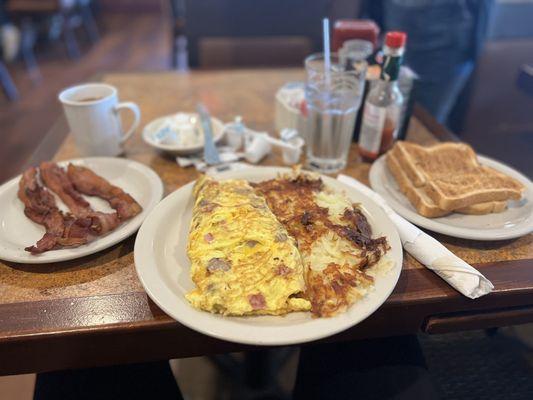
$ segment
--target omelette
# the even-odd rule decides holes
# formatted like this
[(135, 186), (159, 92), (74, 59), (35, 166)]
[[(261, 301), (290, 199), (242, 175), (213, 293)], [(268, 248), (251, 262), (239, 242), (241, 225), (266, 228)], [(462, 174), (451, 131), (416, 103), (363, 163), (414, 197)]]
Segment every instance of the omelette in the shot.
[(236, 316), (259, 315), (282, 315), (290, 312), (311, 310), (311, 303), (302, 296), (305, 291), (304, 266), (295, 241), (287, 232), (268, 207), (264, 198), (254, 192), (253, 188), (244, 180), (231, 180), (217, 181), (202, 175), (193, 188), (194, 202), (193, 213), (187, 248), (187, 253), (191, 263), (191, 278), (197, 287), (185, 296), (192, 306), (198, 309), (210, 312)]
[(297, 171), (293, 174), (289, 174), (253, 185), (257, 193), (265, 197), (269, 207), (291, 236), (295, 238), (304, 264), (304, 274), (306, 282), (305, 297), (311, 302), (313, 317), (330, 317), (344, 311), (352, 304), (365, 295), (373, 286), (373, 277), (369, 269), (378, 264), (389, 247), (385, 237), (373, 238), (371, 227), (360, 206), (351, 203), (345, 195), (326, 186), (318, 176), (310, 174), (304, 174)]

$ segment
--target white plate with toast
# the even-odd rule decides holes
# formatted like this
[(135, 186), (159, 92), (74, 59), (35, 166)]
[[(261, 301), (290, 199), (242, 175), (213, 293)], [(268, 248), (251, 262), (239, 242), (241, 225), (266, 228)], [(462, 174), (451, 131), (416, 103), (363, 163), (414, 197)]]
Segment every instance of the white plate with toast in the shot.
[[(533, 184), (527, 177), (510, 167), (502, 163), (484, 156), (476, 156), (481, 165), (489, 167), (519, 181), (525, 186), (521, 200), (510, 200), (502, 205), (500, 201), (489, 202), (477, 205), (465, 213), (453, 212), (446, 215), (431, 218), (421, 215), (401, 190), (395, 178), (387, 165), (386, 154), (374, 162), (369, 173), (371, 187), (384, 198), (396, 212), (411, 222), (421, 227), (440, 233), (455, 237), (476, 240), (487, 240), (492, 241), (516, 238), (527, 234), (533, 231)], [(489, 208), (493, 208), (492, 212), (487, 213)], [(483, 215), (476, 215), (477, 212), (483, 212)]]

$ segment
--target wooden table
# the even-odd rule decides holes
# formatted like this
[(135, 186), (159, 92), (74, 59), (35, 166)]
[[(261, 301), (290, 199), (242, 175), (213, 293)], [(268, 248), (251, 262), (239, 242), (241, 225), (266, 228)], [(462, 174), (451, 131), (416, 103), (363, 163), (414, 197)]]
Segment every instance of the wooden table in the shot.
[[(0, 262), (0, 374), (9, 374), (194, 356), (254, 348), (210, 338), (184, 327), (167, 316), (147, 296), (135, 275), (132, 250), (135, 238), (131, 238), (97, 254), (68, 262), (46, 265), (24, 265)], [(435, 235), (449, 249), (476, 267), (495, 284), (495, 292), (476, 300), (467, 299), (409, 256), (405, 255), (402, 274), (394, 292), (377, 312), (360, 324), (328, 340), (347, 340), (358, 338), (422, 332), (435, 333), (501, 326), (533, 321), (533, 234), (515, 240), (495, 242), (476, 242)], [(207, 104), (213, 115), (227, 122), (239, 113), (252, 128), (273, 130), (274, 91), (285, 82), (304, 78), (301, 70), (256, 70), (250, 71), (138, 74), (110, 74), (103, 76), (102, 80), (118, 87), (121, 99), (135, 101), (140, 105), (145, 123), (156, 117), (181, 110), (193, 110), (198, 99)], [(125, 156), (143, 162), (158, 172), (164, 181), (167, 194), (197, 177), (195, 170), (179, 168), (173, 159), (156, 153), (137, 137), (127, 144)], [(32, 158), (33, 163), (52, 157), (58, 161), (77, 156), (71, 137), (66, 137), (65, 121), (61, 118)], [(430, 143), (451, 137), (446, 131), (418, 108), (409, 127), (408, 139), (422, 143)], [(351, 150), (349, 166), (345, 172), (367, 183), (369, 165), (358, 162), (354, 146)], [(267, 164), (278, 164), (279, 156), (268, 157)]]

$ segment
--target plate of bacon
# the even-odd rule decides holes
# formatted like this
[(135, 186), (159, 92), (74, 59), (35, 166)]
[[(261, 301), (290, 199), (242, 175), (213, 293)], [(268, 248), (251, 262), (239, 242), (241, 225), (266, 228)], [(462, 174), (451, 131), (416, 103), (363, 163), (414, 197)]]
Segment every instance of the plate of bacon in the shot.
[(45, 161), (38, 167), (31, 167), (22, 174), (0, 186), (0, 242), (0, 259), (20, 263), (48, 263), (74, 259), (103, 250), (125, 239), (137, 231), (145, 218), (163, 196), (163, 183), (157, 174), (148, 167), (135, 161), (119, 158), (93, 157), (54, 163)]

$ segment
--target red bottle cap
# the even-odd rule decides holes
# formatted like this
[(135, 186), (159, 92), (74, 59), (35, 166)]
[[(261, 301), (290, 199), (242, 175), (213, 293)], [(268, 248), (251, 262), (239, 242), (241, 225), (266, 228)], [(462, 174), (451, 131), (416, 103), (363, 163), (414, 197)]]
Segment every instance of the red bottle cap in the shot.
[(398, 31), (390, 31), (392, 32), (387, 32), (385, 39), (385, 43), (387, 47), (393, 48), (397, 48), (404, 47), (407, 39), (407, 37), (406, 33)]

